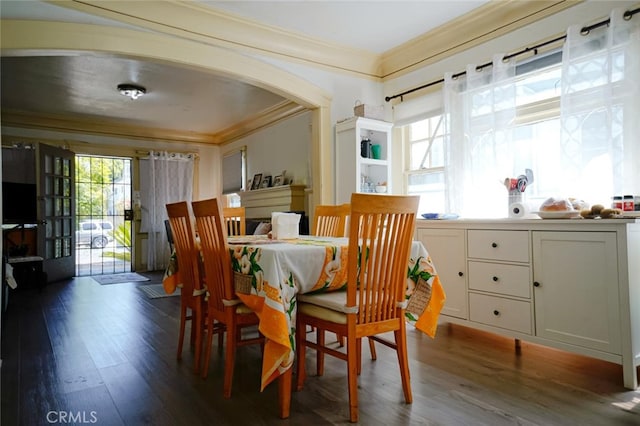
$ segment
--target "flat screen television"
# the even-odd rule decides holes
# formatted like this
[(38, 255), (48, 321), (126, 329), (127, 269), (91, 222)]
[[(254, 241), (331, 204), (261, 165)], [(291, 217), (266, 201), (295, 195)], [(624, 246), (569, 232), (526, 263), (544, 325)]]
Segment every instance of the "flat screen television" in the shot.
[(36, 184), (8, 182), (2, 182), (2, 211), (3, 215), (2, 220), (2, 224), (17, 224), (21, 225), (28, 224), (37, 224), (37, 188)]

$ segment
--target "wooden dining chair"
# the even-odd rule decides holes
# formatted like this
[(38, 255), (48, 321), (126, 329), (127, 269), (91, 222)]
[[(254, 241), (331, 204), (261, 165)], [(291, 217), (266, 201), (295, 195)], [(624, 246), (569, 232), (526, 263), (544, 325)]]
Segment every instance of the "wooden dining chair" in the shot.
[(222, 212), (225, 222), (227, 231), (227, 235), (237, 236), (240, 235), (246, 235), (246, 216), (245, 207), (224, 207)]
[[(226, 342), (223, 393), (224, 398), (231, 398), (231, 393), (236, 351), (237, 347), (264, 342), (264, 338), (259, 334), (254, 338), (242, 338), (242, 329), (249, 326), (256, 326), (259, 322), (258, 316), (238, 299), (235, 294), (233, 273), (231, 267), (231, 259), (226, 237), (226, 222), (216, 198), (191, 203), (200, 237), (201, 249), (205, 275), (208, 287), (206, 330), (214, 330), (215, 324), (222, 324), (226, 328), (227, 336)], [(208, 373), (208, 368), (211, 351), (213, 333), (207, 332), (207, 337), (202, 376), (206, 377)]]
[[(347, 284), (347, 292), (329, 292), (311, 295), (298, 294), (297, 330), (304, 330), (307, 325), (315, 326), (319, 331), (327, 330), (346, 337), (346, 353), (307, 339), (307, 332), (296, 332), (297, 366), (297, 389), (302, 390), (306, 374), (305, 365), (307, 347), (317, 350), (317, 362), (321, 364), (324, 352), (347, 362), (350, 422), (358, 422), (357, 376), (360, 369), (361, 338), (368, 337), (396, 350), (399, 362), (402, 386), (406, 403), (412, 403), (412, 398), (406, 342), (405, 311), (406, 276), (418, 205), (418, 196), (356, 194), (351, 197), (351, 221), (349, 233)], [(395, 333), (393, 342), (378, 335), (389, 332)], [(323, 371), (319, 370), (317, 375), (322, 375)]]
[[(341, 237), (347, 236), (347, 227), (350, 210), (350, 205), (346, 203), (339, 205), (317, 205), (314, 210), (313, 231), (312, 235), (318, 236)], [(336, 336), (341, 347), (344, 345), (344, 336)], [(370, 343), (370, 347), (374, 351), (373, 343)], [(309, 331), (315, 331), (312, 326)], [(372, 352), (373, 357), (375, 352)]]
[(314, 210), (313, 231), (313, 235), (319, 236), (342, 237), (347, 236), (347, 224), (350, 211), (350, 207), (348, 203), (347, 204), (335, 205), (317, 205)]
[(177, 261), (179, 281), (181, 288), (181, 299), (180, 328), (177, 355), (179, 361), (182, 357), (186, 321), (191, 321), (191, 344), (194, 348), (194, 373), (199, 373), (206, 305), (204, 301), (205, 292), (199, 257), (199, 252), (196, 242), (195, 234), (192, 224), (192, 217), (187, 202), (183, 201), (166, 205)]

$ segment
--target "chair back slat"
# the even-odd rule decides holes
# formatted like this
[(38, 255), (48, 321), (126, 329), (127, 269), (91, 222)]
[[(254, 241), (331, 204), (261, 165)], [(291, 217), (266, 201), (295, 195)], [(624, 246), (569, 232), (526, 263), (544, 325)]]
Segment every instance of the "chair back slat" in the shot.
[(227, 235), (237, 236), (240, 235), (246, 235), (246, 214), (245, 207), (223, 207), (223, 215), (225, 222), (227, 230)]
[(358, 306), (357, 323), (362, 324), (389, 320), (399, 318), (403, 320), (404, 312), (402, 305), (405, 299), (407, 269), (411, 245), (413, 239), (418, 202), (418, 196), (409, 196), (353, 194), (351, 200), (348, 264), (347, 306)]
[(315, 207), (314, 214), (313, 235), (319, 236), (340, 237), (347, 236), (347, 223), (350, 211), (350, 207), (349, 204), (344, 204), (340, 205), (319, 205)]
[(164, 222), (167, 239), (169, 246), (170, 252), (173, 253), (174, 249), (174, 243), (170, 223), (168, 219), (167, 218)]
[(201, 267), (194, 229), (192, 225), (192, 219), (187, 202), (183, 201), (181, 202), (167, 204), (166, 208), (177, 259), (180, 282), (182, 285), (181, 294), (184, 300), (188, 301), (193, 298), (194, 290), (201, 290), (203, 286), (201, 276)]
[(210, 293), (208, 303), (209, 309), (214, 309), (222, 313), (224, 309), (223, 299), (230, 300), (236, 298), (233, 286), (233, 277), (231, 269), (231, 260), (227, 242), (227, 224), (226, 219), (223, 215), (217, 199), (200, 200), (192, 203), (192, 207), (199, 232), (202, 256), (207, 284)]

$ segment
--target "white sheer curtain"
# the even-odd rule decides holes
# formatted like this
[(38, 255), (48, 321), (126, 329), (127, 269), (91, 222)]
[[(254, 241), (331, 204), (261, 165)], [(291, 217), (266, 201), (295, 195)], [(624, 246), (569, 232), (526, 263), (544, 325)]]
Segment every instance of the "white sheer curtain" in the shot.
[(561, 181), (572, 186), (573, 193), (586, 199), (609, 200), (612, 195), (640, 194), (640, 15), (627, 20), (623, 16), (624, 10), (616, 9), (611, 13), (609, 26), (594, 29), (587, 35), (581, 34), (581, 25), (569, 27), (563, 50), (561, 117), (562, 170), (557, 170)]
[(504, 185), (504, 178), (522, 174), (525, 170), (515, 170), (514, 160), (518, 153), (512, 142), (516, 111), (515, 64), (511, 61), (503, 61), (504, 55), (494, 55), (493, 66), (481, 70), (475, 65), (468, 65), (465, 77), (456, 78), (450, 73), (445, 74), (444, 99), (448, 138), (445, 142), (447, 148), (445, 174), (447, 211), (457, 213), (464, 217), (505, 217), (508, 212), (508, 192)]
[(141, 232), (148, 232), (147, 249), (147, 266), (149, 270), (161, 270), (166, 268), (170, 254), (164, 223), (167, 218), (166, 207), (167, 202), (192, 201), (194, 164), (194, 155), (152, 151), (147, 159), (140, 159), (140, 184), (142, 211)]

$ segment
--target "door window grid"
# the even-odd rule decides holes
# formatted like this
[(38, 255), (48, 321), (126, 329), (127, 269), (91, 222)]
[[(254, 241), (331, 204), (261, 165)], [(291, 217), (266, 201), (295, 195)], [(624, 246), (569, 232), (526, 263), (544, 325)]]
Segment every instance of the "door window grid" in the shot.
[(131, 239), (132, 231), (132, 223), (124, 220), (124, 211), (132, 208), (131, 158), (76, 155), (76, 192), (77, 196), (76, 209), (77, 224), (74, 228), (76, 239), (76, 272), (77, 276), (127, 272), (131, 271), (132, 251)]

